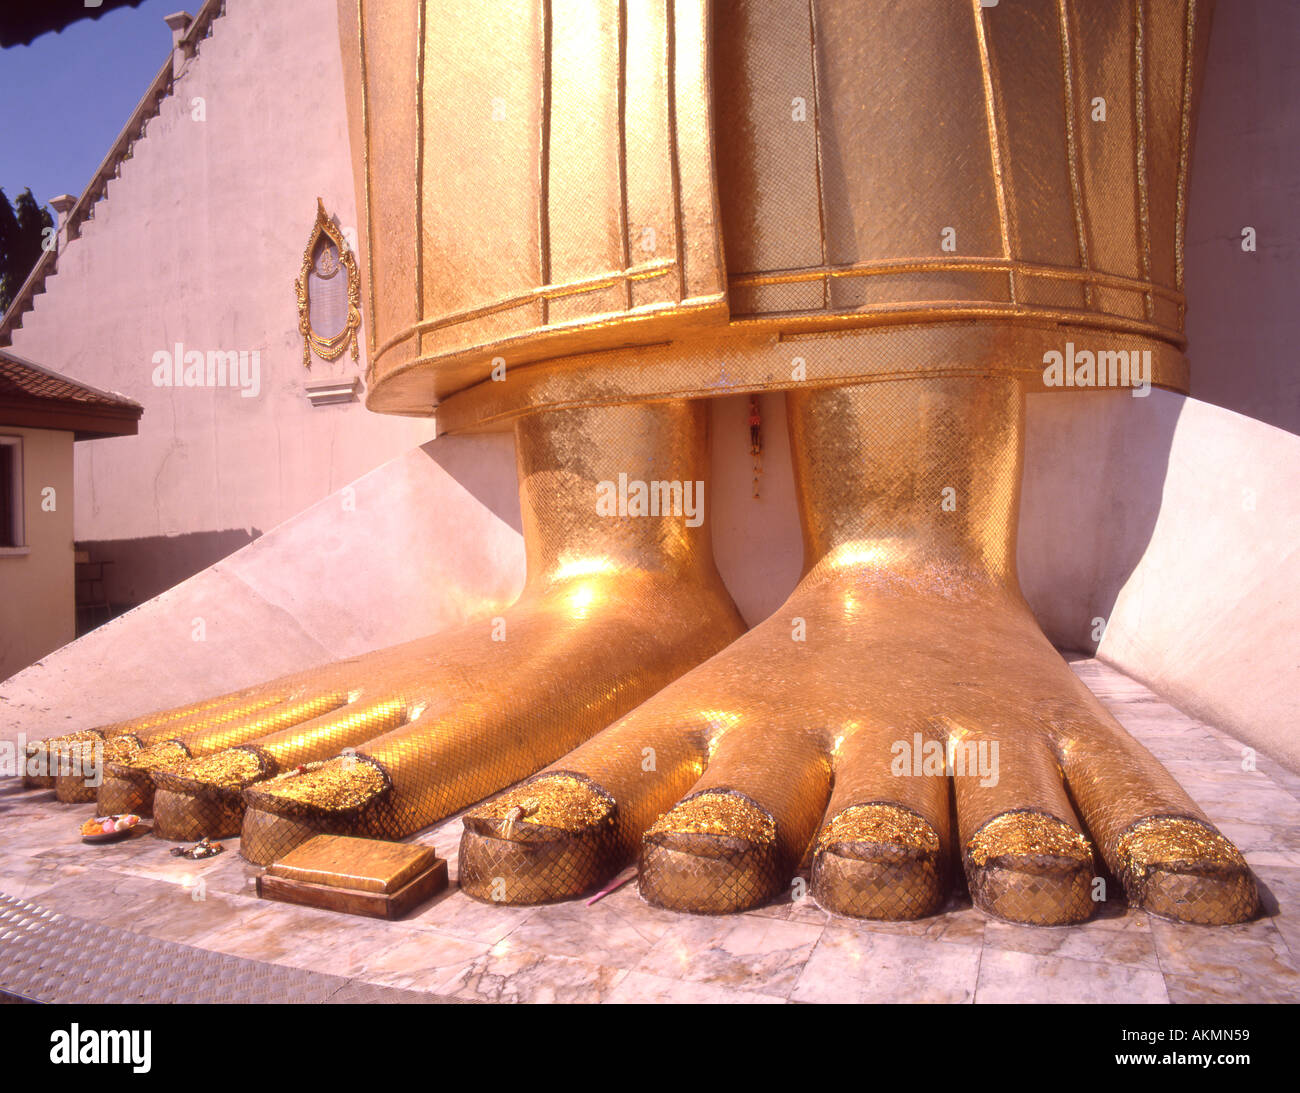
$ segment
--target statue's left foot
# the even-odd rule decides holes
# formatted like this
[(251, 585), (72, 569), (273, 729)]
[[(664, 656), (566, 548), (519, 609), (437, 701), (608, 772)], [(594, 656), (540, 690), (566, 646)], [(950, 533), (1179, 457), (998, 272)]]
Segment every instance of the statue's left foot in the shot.
[(812, 893), (823, 906), (842, 915), (888, 919), (915, 918), (938, 911), (950, 895), (951, 862), (960, 861), (976, 904), (994, 917), (1054, 926), (1086, 920), (1106, 893), (1094, 845), (1132, 902), (1160, 915), (1196, 923), (1234, 923), (1254, 914), (1257, 889), (1246, 863), (1156, 760), (1105, 711), (1042, 636), (1028, 610), (997, 597), (946, 597), (859, 586), (840, 577), (804, 584), (778, 614), (542, 774), (467, 816), (460, 865), (462, 883), (473, 895), (510, 902), (537, 902), (573, 896), (597, 884), (639, 851), (641, 893), (654, 904), (703, 914), (742, 910), (770, 901), (789, 886), (809, 847), (812, 851)]
[(789, 394), (809, 573), (777, 614), (527, 783), (468, 814), (461, 846), (461, 886), (481, 898), (525, 903), (567, 898), (595, 885), (639, 852), (641, 892), (655, 904), (697, 912), (739, 911), (770, 900), (787, 887), (811, 847), (813, 894), (827, 909), (857, 917), (908, 918), (933, 913), (948, 899), (950, 863), (960, 862), (977, 906), (1017, 923), (1062, 924), (1087, 919), (1105, 893), (1094, 846), (1133, 902), (1161, 915), (1201, 924), (1241, 921), (1254, 913), (1257, 887), (1243, 859), (1160, 764), (1121, 728), (1069, 669), (1039, 630), (1015, 583), (1014, 556), (1021, 425), (1019, 392), (1012, 381), (952, 377)]

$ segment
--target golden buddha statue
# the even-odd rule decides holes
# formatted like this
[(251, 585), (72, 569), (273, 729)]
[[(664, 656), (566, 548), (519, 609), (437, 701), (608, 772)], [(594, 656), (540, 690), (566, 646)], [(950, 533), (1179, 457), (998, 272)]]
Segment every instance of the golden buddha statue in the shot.
[[(528, 568), (526, 591), (507, 615), (109, 731), (142, 745), (107, 778), (100, 803), (139, 804), (139, 768), (151, 769), (163, 831), (223, 776), (228, 824), (243, 816), (244, 855), (266, 862), (317, 830), (400, 838), (504, 789), (465, 817), (460, 882), (471, 895), (517, 904), (565, 899), (598, 886), (639, 855), (641, 893), (661, 906), (710, 913), (752, 908), (786, 889), (810, 850), (812, 895), (832, 912), (905, 919), (942, 908), (958, 861), (977, 905), (1000, 918), (1043, 925), (1082, 921), (1095, 909), (1102, 862), (1137, 906), (1187, 922), (1237, 922), (1255, 913), (1256, 886), (1244, 860), (1161, 765), (1108, 714), (1042, 635), (1019, 590), (1014, 566), (1025, 390), (1044, 387), (1044, 362), (1067, 349), (1148, 362), (1143, 381), (1185, 391), (1183, 264), (1188, 166), (1211, 3), (1177, 0), (339, 0), (358, 202), (371, 410), (438, 417), (440, 431), (514, 428)], [(784, 607), (747, 633), (712, 563), (708, 528), (677, 503), (683, 484), (707, 486), (708, 398), (757, 390), (785, 390), (805, 550), (804, 576)], [(597, 495), (611, 482), (641, 482), (660, 504), (600, 512)]]

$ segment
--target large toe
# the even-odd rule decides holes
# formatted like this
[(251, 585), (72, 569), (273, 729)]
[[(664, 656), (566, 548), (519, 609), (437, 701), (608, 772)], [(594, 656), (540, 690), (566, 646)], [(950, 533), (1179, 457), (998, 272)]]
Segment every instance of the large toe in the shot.
[(606, 876), (616, 855), (615, 803), (610, 795), (587, 779), (568, 772), (547, 772), (508, 791), (466, 815), (458, 857), (460, 889), (475, 899), (516, 905), (546, 903), (576, 897), (597, 886)]
[(291, 771), (244, 789), (246, 809), (241, 830), (240, 855), (253, 863), (266, 865), (280, 858), (313, 835), (325, 833), (367, 836), (377, 834), (376, 814), (382, 810), (393, 795), (393, 781), (383, 766), (364, 755), (348, 755), (309, 765), (304, 772)]
[(983, 910), (1004, 920), (1034, 925), (1063, 925), (1084, 921), (1093, 914), (1093, 856), (1089, 842), (1076, 826), (1047, 812), (1031, 809), (1000, 813), (977, 830), (965, 846), (964, 863), (973, 901)]
[(565, 756), (551, 768), (466, 814), (459, 856), (460, 884), (467, 893), (478, 899), (515, 904), (549, 903), (578, 896), (609, 879), (635, 857), (645, 830), (695, 783), (703, 769), (707, 753), (707, 718), (684, 718), (671, 686)]
[(645, 836), (640, 865), (640, 892), (649, 902), (667, 908), (708, 914), (741, 911), (767, 902), (784, 886), (792, 866), (777, 841), (775, 819), (760, 804), (733, 790), (707, 790), (684, 799), (649, 829)]

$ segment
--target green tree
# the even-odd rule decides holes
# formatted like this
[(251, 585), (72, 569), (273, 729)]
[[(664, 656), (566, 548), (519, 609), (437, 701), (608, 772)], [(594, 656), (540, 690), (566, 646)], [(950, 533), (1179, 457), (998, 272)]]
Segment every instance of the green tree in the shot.
[(38, 205), (29, 188), (23, 191), (12, 205), (2, 189), (0, 189), (0, 313), (6, 311), (41, 255), (47, 238), (46, 230), (55, 227), (49, 210)]

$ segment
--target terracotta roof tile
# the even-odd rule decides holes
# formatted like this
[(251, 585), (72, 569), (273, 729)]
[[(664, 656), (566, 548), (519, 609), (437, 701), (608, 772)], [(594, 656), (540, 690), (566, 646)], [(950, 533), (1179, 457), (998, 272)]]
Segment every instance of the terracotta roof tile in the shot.
[(0, 396), (20, 397), (78, 403), (93, 406), (128, 408), (140, 405), (124, 396), (101, 391), (50, 371), (14, 355), (0, 348)]

